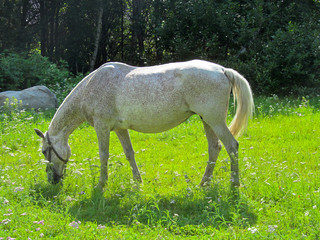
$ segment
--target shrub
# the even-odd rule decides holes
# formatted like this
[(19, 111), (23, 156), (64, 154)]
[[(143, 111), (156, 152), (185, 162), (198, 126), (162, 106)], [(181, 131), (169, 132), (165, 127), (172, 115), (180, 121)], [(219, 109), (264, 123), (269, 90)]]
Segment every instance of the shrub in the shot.
[(317, 90), (320, 86), (320, 82), (319, 78), (320, 72), (319, 66), (320, 62), (320, 38), (316, 31), (312, 31), (308, 26), (289, 23), (288, 28), (284, 30), (278, 30), (270, 41), (265, 45), (262, 56), (262, 62), (261, 77), (258, 84), (264, 84), (266, 87), (266, 91), (281, 95), (286, 94), (295, 93), (304, 95)]
[(59, 65), (50, 62), (48, 58), (44, 57), (37, 53), (28, 54), (6, 53), (0, 53), (0, 91), (13, 90), (20, 90), (37, 85), (44, 85), (56, 94), (59, 102), (66, 96), (82, 77), (82, 75), (75, 76), (68, 71), (65, 62), (60, 62)]
[(289, 22), (287, 28), (279, 29), (258, 49), (252, 50), (247, 48), (243, 54), (233, 55), (229, 56), (223, 64), (226, 66), (234, 68), (245, 76), (253, 87), (253, 91), (257, 94), (271, 95), (274, 94), (281, 96), (294, 94), (303, 96), (308, 95), (315, 95), (319, 94), (320, 86), (320, 37), (317, 29), (313, 29), (312, 25), (301, 24), (300, 25)]

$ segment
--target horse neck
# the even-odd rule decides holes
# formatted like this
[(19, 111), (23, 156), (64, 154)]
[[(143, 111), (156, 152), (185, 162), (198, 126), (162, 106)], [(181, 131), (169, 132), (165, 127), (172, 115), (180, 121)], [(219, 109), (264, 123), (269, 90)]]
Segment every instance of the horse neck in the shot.
[(79, 125), (85, 121), (85, 119), (82, 114), (80, 105), (81, 99), (80, 100), (81, 93), (80, 89), (76, 89), (71, 92), (61, 105), (55, 114), (49, 126), (48, 131), (50, 135), (66, 141), (69, 137), (69, 136)]

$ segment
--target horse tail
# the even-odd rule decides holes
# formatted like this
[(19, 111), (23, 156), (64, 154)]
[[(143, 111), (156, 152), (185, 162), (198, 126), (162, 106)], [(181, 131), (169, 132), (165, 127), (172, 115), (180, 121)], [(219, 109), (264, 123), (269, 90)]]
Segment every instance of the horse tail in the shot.
[(230, 132), (231, 131), (232, 135), (236, 137), (240, 135), (247, 128), (248, 122), (248, 118), (251, 117), (254, 111), (254, 103), (251, 89), (249, 84), (247, 80), (236, 71), (227, 67), (224, 71), (225, 74), (230, 81), (232, 86), (232, 90), (234, 97), (234, 103), (237, 99), (237, 106), (236, 113), (229, 127)]

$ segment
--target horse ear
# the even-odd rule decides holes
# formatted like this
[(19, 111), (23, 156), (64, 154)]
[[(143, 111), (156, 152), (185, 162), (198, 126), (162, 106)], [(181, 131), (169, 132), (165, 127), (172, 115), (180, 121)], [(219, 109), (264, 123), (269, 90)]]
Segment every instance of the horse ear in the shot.
[(36, 134), (40, 137), (44, 139), (45, 138), (44, 133), (43, 133), (38, 129), (35, 128), (34, 131), (35, 129)]

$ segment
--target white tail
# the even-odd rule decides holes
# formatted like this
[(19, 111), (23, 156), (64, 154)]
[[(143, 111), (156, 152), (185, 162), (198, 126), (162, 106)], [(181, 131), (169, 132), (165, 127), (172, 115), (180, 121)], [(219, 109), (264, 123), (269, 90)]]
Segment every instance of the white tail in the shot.
[(232, 85), (232, 90), (234, 97), (234, 101), (237, 100), (237, 108), (235, 116), (230, 124), (229, 128), (232, 134), (236, 137), (240, 135), (246, 128), (248, 124), (248, 118), (252, 116), (254, 109), (254, 103), (250, 86), (247, 80), (236, 71), (232, 69), (226, 68), (224, 73), (230, 81)]

